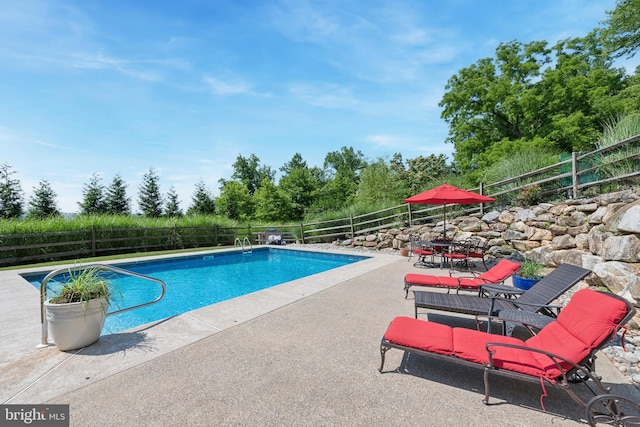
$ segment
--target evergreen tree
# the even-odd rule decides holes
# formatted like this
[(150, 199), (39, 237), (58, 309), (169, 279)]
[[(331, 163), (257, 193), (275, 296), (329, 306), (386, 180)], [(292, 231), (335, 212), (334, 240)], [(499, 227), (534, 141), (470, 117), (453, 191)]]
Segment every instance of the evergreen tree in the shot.
[(89, 183), (85, 184), (83, 191), (83, 201), (78, 204), (81, 210), (80, 213), (84, 215), (91, 215), (104, 214), (107, 209), (104, 191), (104, 186), (100, 183), (101, 179), (95, 172), (91, 177)]
[(126, 194), (126, 185), (120, 176), (121, 175), (116, 175), (106, 192), (105, 207), (105, 212), (114, 215), (126, 215), (130, 214), (130, 200)]
[(288, 197), (291, 203), (290, 210), (291, 219), (301, 220), (309, 207), (313, 204), (317, 190), (322, 187), (323, 183), (314, 176), (313, 170), (308, 167), (306, 162), (299, 153), (296, 153), (289, 162), (285, 163), (280, 169), (285, 174), (279, 179), (278, 188), (284, 192)]
[(215, 214), (215, 205), (214, 200), (210, 192), (202, 180), (200, 180), (196, 185), (195, 191), (192, 197), (192, 206), (188, 209), (187, 214), (194, 214), (211, 215)]
[(180, 217), (184, 215), (179, 205), (179, 201), (178, 196), (174, 187), (171, 187), (167, 194), (167, 200), (165, 210), (165, 216), (170, 217)]
[(12, 171), (10, 166), (6, 164), (2, 164), (0, 167), (0, 218), (10, 219), (13, 218), (19, 218), (23, 212), (23, 207), (22, 190), (19, 181), (11, 178), (15, 171)]
[(28, 214), (29, 218), (37, 218), (42, 219), (61, 215), (57, 206), (56, 199), (57, 195), (53, 190), (49, 182), (45, 180), (40, 182), (38, 187), (34, 187), (34, 195), (30, 198), (29, 203), (30, 208)]
[(159, 218), (162, 214), (162, 209), (163, 201), (159, 185), (159, 177), (153, 168), (143, 175), (143, 181), (139, 191), (139, 196), (138, 201), (140, 209), (145, 216), (153, 218)]

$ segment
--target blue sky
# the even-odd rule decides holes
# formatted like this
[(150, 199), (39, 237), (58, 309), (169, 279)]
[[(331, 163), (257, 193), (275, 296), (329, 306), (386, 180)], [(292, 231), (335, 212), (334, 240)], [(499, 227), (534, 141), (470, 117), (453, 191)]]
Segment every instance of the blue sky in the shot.
[(615, 8), (615, 0), (450, 0), (446, 2), (412, 0), (298, 1), (208, 0), (103, 1), (9, 0), (0, 4), (0, 161), (16, 171), (27, 201), (40, 180), (48, 180), (56, 193), (60, 210), (75, 213), (84, 186), (93, 173), (99, 173), (105, 186), (119, 173), (127, 184), (134, 211), (142, 175), (153, 167), (159, 175), (162, 193), (175, 186), (185, 211), (198, 180), (204, 181), (215, 196), (219, 194), (218, 179), (230, 177), (236, 156), (256, 155), (262, 163), (277, 170), (298, 151), (310, 166), (322, 166), (326, 154), (347, 145), (361, 151), (367, 159), (386, 158), (399, 151), (405, 159), (432, 154), (451, 154), (453, 146), (443, 143), (448, 133), (439, 106), (448, 77), (484, 57), (492, 57), (499, 42), (543, 40), (553, 43), (564, 38), (584, 36), (606, 18), (605, 11)]

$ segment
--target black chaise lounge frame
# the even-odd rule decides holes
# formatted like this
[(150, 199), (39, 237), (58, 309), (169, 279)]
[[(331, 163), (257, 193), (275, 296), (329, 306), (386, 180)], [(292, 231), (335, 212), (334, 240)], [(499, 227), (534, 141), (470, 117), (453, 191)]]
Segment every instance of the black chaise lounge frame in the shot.
[[(440, 292), (414, 291), (415, 318), (418, 318), (418, 308), (442, 311), (478, 316), (498, 316), (498, 312), (515, 311), (532, 314), (541, 313), (547, 316), (556, 317), (557, 311), (550, 304), (557, 298), (591, 273), (591, 271), (580, 267), (568, 264), (562, 264), (529, 289), (525, 291), (517, 298), (509, 298), (499, 297), (499, 294), (508, 294), (514, 291), (513, 286), (490, 285), (492, 297), (481, 297), (470, 295), (448, 294)], [(548, 317), (539, 316), (542, 323), (541, 327), (548, 322)], [(521, 319), (514, 319), (517, 323)], [(501, 319), (504, 323), (507, 319)], [(537, 326), (531, 322), (531, 326)]]

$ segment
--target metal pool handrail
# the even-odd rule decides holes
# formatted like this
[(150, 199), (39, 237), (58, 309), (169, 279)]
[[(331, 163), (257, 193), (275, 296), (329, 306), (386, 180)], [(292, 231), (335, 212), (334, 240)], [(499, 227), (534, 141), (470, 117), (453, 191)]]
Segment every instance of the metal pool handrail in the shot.
[[(241, 247), (243, 255), (244, 254), (251, 254), (252, 252), (252, 245), (248, 237), (244, 237), (244, 240), (241, 241), (239, 238), (236, 238), (234, 244), (237, 247)], [(247, 244), (249, 248), (250, 249), (245, 249), (245, 244)]]
[(101, 264), (91, 264), (89, 265), (61, 268), (53, 271), (46, 275), (41, 284), (40, 291), (40, 304), (42, 332), (41, 343), (38, 347), (44, 347), (48, 346), (48, 331), (46, 319), (44, 302), (46, 301), (46, 286), (49, 280), (62, 273), (79, 271), (90, 267), (114, 272), (118, 274), (126, 275), (136, 277), (145, 280), (153, 281), (161, 286), (162, 290), (161, 294), (157, 297), (154, 300), (106, 313), (106, 316), (109, 316), (132, 310), (157, 303), (166, 295), (166, 285), (162, 280), (154, 278), (130, 271), (118, 268), (113, 266)]

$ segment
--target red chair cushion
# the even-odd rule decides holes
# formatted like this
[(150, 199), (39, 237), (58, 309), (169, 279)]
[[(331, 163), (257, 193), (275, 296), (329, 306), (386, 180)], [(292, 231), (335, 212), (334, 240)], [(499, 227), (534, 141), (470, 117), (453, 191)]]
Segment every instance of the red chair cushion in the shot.
[[(618, 324), (626, 314), (627, 308), (623, 302), (589, 289), (583, 289), (574, 294), (570, 302), (560, 313), (557, 320), (548, 325), (537, 334), (526, 341), (527, 346), (553, 353), (579, 364), (589, 355), (591, 351), (605, 343), (613, 334)], [(560, 373), (548, 357), (538, 353), (536, 357), (544, 368), (548, 377), (557, 377)], [(565, 369), (570, 369), (570, 365), (565, 363), (560, 365)]]
[(413, 253), (420, 256), (428, 256), (433, 255), (433, 252), (426, 249), (423, 249), (417, 248), (412, 250)]
[(519, 345), (524, 345), (523, 341), (517, 338), (499, 335), (489, 334), (476, 330), (461, 328), (454, 328), (453, 336), (454, 350), (454, 354), (459, 357), (476, 363), (485, 364), (489, 363), (488, 354), (485, 347), (488, 342), (498, 342)]
[(589, 289), (585, 289), (578, 292), (572, 297), (571, 302), (560, 313), (558, 317), (557, 322), (567, 329), (586, 345), (592, 348), (598, 347), (602, 343), (609, 338), (615, 329), (617, 324), (623, 319), (627, 312), (627, 307), (625, 303), (617, 299), (607, 297), (595, 291)]
[(504, 259), (497, 264), (486, 272), (478, 276), (477, 279), (480, 279), (488, 283), (499, 283), (505, 280), (514, 273), (519, 270), (521, 266), (519, 263)]
[(443, 276), (437, 276), (421, 274), (410, 273), (410, 274), (405, 275), (405, 283), (409, 283), (413, 285), (431, 286), (438, 287), (447, 287), (458, 288), (458, 281), (455, 277)]
[(453, 355), (453, 349), (452, 328), (449, 326), (408, 317), (396, 317), (391, 323), (384, 335), (385, 340), (395, 344), (426, 351), (448, 355)]
[[(573, 332), (566, 329), (556, 321), (548, 325), (544, 328), (536, 335), (526, 341), (528, 347), (534, 348), (546, 351), (563, 357), (578, 364), (584, 360), (589, 354), (592, 349), (574, 336)], [(546, 355), (539, 353), (534, 353), (534, 356), (538, 361), (544, 372), (544, 376), (548, 378), (556, 378), (561, 374), (554, 362)], [(559, 365), (566, 371), (572, 368), (570, 364), (564, 362)]]

